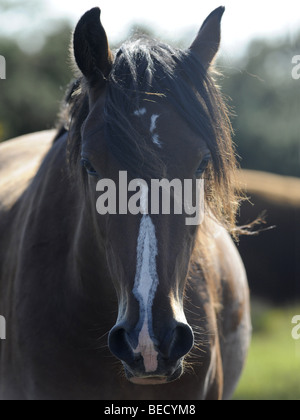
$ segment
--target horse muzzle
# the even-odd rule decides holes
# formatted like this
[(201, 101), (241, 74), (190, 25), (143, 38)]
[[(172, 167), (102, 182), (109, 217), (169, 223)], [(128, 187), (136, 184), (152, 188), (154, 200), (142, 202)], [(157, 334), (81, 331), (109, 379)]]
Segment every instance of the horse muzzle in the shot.
[(110, 333), (109, 338), (109, 348), (113, 355), (122, 361), (128, 380), (137, 385), (159, 385), (172, 382), (178, 379), (183, 374), (183, 362), (184, 358), (194, 346), (194, 335), (191, 327), (187, 324), (178, 322), (173, 320), (172, 327), (166, 329), (162, 341), (150, 336), (146, 328), (139, 332), (135, 330), (130, 331), (125, 322), (114, 327)]

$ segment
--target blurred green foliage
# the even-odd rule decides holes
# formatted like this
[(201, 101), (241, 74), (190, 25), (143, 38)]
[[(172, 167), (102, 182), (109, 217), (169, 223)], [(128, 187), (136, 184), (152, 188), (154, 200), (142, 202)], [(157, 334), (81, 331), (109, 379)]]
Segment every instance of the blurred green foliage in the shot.
[[(241, 158), (242, 167), (295, 176), (300, 176), (300, 132), (299, 105), (300, 80), (292, 80), (292, 57), (300, 53), (300, 34), (292, 43), (288, 38), (272, 43), (262, 40), (252, 42), (242, 58), (228, 66), (227, 60), (219, 60), (218, 65), (223, 74), (220, 83), (226, 96), (230, 97), (229, 103), (237, 116), (232, 119), (236, 135), (234, 139), (238, 147), (237, 151)], [(72, 28), (65, 22), (60, 22), (48, 33), (40, 34), (44, 37), (42, 49), (36, 52), (30, 52), (30, 44), (27, 49), (17, 39), (0, 37), (0, 54), (6, 57), (7, 64), (7, 80), (0, 80), (0, 141), (31, 132), (53, 127), (66, 86), (73, 77), (70, 69), (69, 46)], [(136, 26), (131, 32), (142, 33), (143, 29)], [(35, 36), (40, 37), (38, 31)], [(146, 33), (152, 32), (147, 29)]]
[(300, 314), (300, 305), (293, 307), (272, 308), (261, 302), (253, 302), (252, 303), (252, 311), (253, 327), (254, 331), (252, 343), (246, 367), (235, 395), (236, 400), (300, 400), (300, 380), (299, 376), (300, 366), (300, 341), (295, 341), (292, 337), (292, 319), (295, 315)]
[(287, 175), (300, 176), (300, 80), (292, 79), (292, 58), (300, 53), (300, 35), (292, 42), (288, 39), (282, 39), (272, 43), (262, 40), (253, 41), (240, 62), (236, 63), (235, 68), (229, 69), (225, 66), (220, 68), (225, 76), (222, 81), (223, 91), (231, 98), (230, 102), (233, 106), (237, 117), (232, 119), (236, 135), (235, 140), (238, 146), (238, 153), (242, 158), (242, 168), (255, 169)]
[(67, 24), (62, 22), (56, 29), (55, 33), (48, 36), (42, 50), (34, 54), (25, 53), (16, 42), (10, 39), (0, 39), (0, 54), (6, 58), (7, 72), (7, 80), (0, 80), (0, 141), (27, 133), (52, 128), (59, 110), (59, 105), (64, 93), (65, 88), (72, 77), (70, 69), (68, 48), (70, 40), (71, 29)]

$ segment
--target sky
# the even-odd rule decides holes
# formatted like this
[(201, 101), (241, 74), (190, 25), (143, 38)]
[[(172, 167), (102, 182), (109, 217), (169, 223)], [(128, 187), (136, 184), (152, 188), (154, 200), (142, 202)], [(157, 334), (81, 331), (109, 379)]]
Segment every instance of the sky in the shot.
[[(24, 5), (10, 14), (0, 16), (0, 32), (18, 32), (18, 39), (26, 43), (26, 33), (31, 30), (34, 34), (37, 48), (39, 44), (39, 37), (35, 36), (36, 28), (41, 27), (46, 31), (49, 25), (44, 23), (44, 19), (61, 18), (69, 20), (73, 26), (86, 11), (93, 7), (98, 6), (102, 9), (102, 21), (111, 43), (115, 44), (124, 39), (133, 23), (144, 24), (154, 30), (157, 36), (167, 40), (171, 43), (187, 36), (192, 41), (203, 22), (210, 12), (221, 5), (226, 6), (226, 12), (223, 19), (222, 28), (222, 53), (230, 58), (240, 54), (244, 51), (251, 39), (265, 37), (275, 40), (283, 34), (288, 34), (292, 42), (294, 35), (300, 32), (300, 0), (275, 1), (271, 0), (253, 0), (249, 1), (239, 0), (154, 0), (148, 1), (136, 0), (28, 0)], [(29, 8), (31, 1), (35, 4), (34, 8)], [(13, 3), (19, 0), (9, 0), (7, 4)], [(42, 36), (40, 42), (42, 46)]]
[(98, 6), (102, 9), (102, 21), (110, 39), (115, 43), (125, 35), (132, 23), (143, 23), (155, 29), (159, 35), (165, 36), (169, 39), (177, 39), (186, 33), (196, 34), (206, 16), (213, 10), (221, 5), (226, 6), (226, 13), (223, 19), (223, 51), (235, 53), (244, 48), (252, 38), (263, 37), (275, 38), (283, 33), (287, 33), (292, 37), (295, 32), (300, 32), (300, 0), (273, 1), (275, 0), (253, 0), (249, 1), (237, 0), (186, 0), (182, 1), (170, 0), (154, 0), (148, 1), (136, 0), (42, 0), (46, 2), (50, 13), (59, 16), (69, 17), (75, 23), (84, 12), (93, 7)]

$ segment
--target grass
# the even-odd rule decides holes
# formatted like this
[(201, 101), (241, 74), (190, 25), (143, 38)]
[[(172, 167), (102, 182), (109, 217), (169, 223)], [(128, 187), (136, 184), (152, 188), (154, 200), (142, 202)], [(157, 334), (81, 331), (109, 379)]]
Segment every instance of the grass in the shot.
[(296, 315), (300, 315), (300, 306), (296, 306), (292, 308), (269, 308), (264, 305), (257, 303), (253, 303), (252, 314), (254, 330), (253, 340), (245, 370), (235, 396), (235, 400), (300, 400), (300, 340), (296, 341), (292, 338), (292, 318)]

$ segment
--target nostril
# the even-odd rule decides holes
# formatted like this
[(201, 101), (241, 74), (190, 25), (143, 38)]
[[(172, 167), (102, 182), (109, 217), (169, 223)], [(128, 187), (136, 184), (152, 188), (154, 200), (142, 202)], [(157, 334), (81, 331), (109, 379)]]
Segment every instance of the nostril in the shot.
[(161, 351), (164, 357), (172, 361), (177, 361), (183, 357), (190, 352), (194, 345), (194, 336), (193, 332), (191, 328), (188, 324), (182, 324), (177, 325), (175, 329), (170, 332), (166, 337), (161, 348)]
[(132, 363), (134, 360), (134, 355), (130, 344), (128, 335), (125, 329), (119, 326), (115, 326), (110, 332), (108, 342), (109, 348), (113, 355), (122, 361), (128, 364)]
[(191, 328), (188, 324), (179, 324), (174, 331), (173, 341), (171, 346), (170, 355), (170, 359), (175, 361), (180, 359), (190, 352), (194, 345), (194, 336), (193, 332)]

